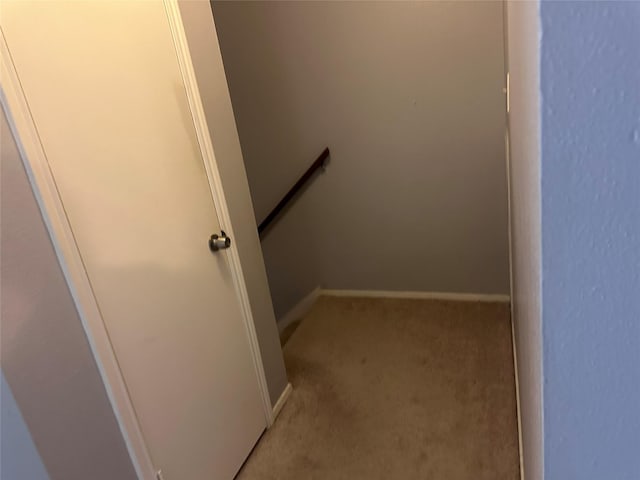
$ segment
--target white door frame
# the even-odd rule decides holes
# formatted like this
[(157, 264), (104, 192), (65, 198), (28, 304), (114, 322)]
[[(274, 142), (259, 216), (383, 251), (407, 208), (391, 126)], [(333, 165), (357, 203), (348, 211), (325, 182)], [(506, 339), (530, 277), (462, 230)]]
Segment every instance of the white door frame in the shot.
[[(30, 182), (66, 280), (72, 295), (113, 410), (138, 477), (145, 480), (156, 480), (158, 473), (154, 467), (105, 326), (102, 316), (80, 254), (36, 127), (14, 66), (3, 32), (0, 27), (0, 100), (17, 145)], [(233, 238), (234, 232), (196, 80), (177, 0), (163, 0), (201, 153), (206, 171), (212, 196), (221, 227)], [(232, 248), (227, 250), (232, 276), (240, 305), (262, 399), (266, 428), (273, 423), (274, 418), (248, 294), (237, 249)]]

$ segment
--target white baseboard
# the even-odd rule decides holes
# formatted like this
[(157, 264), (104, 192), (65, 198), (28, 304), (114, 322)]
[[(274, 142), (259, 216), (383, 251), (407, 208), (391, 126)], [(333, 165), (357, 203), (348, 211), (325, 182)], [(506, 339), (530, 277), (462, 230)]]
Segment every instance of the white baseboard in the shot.
[(351, 290), (321, 289), (320, 294), (325, 296), (346, 297), (375, 298), (423, 299), (477, 302), (500, 302), (504, 303), (510, 301), (510, 296), (506, 294), (486, 294), (464, 293), (438, 292), (401, 291), (363, 290)]
[(320, 296), (348, 297), (365, 298), (388, 298), (411, 299), (426, 299), (455, 301), (478, 302), (496, 302), (505, 303), (510, 301), (510, 296), (506, 294), (485, 294), (463, 293), (437, 292), (405, 291), (361, 290), (325, 289), (320, 287), (316, 287), (288, 312), (276, 322), (280, 333), (281, 333), (291, 324), (305, 316), (309, 312), (313, 305)]
[(280, 319), (277, 322), (278, 329), (280, 333), (291, 324), (300, 319), (309, 312), (311, 308), (322, 292), (322, 288), (318, 286), (308, 294)]
[(287, 384), (276, 403), (273, 407), (269, 425), (268, 424), (269, 429), (273, 424), (280, 413), (282, 409), (286, 403), (292, 391), (292, 387), (291, 383), (287, 383)]

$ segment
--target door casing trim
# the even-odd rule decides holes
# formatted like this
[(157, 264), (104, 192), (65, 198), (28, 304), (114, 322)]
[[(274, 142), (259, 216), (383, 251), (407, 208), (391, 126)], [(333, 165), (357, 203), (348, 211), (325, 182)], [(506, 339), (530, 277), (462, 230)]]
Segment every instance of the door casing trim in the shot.
[(10, 55), (4, 34), (0, 26), (0, 102), (5, 112), (9, 126), (13, 134), (26, 172), (59, 262), (76, 307), (103, 382), (108, 397), (138, 478), (146, 480), (155, 480), (156, 473), (112, 346), (79, 250), (70, 225), (35, 124)]

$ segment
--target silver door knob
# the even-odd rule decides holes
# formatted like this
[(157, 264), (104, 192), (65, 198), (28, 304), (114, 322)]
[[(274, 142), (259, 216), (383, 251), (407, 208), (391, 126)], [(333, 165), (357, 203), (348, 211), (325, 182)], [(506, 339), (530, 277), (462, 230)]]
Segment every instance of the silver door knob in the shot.
[(221, 231), (220, 235), (216, 234), (211, 235), (209, 242), (209, 247), (212, 252), (215, 252), (219, 250), (229, 248), (231, 244), (231, 238), (227, 236), (225, 232)]

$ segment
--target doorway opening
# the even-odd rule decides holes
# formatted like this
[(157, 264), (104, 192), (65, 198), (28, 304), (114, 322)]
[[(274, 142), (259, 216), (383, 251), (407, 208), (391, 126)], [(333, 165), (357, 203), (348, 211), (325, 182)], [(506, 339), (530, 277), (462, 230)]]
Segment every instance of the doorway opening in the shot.
[(287, 369), (294, 391), (275, 426), (263, 438), (237, 478), (302, 478), (312, 470), (322, 478), (519, 478), (518, 428), (509, 296), (509, 217), (506, 148), (506, 80), (503, 2), (313, 2), (213, 2), (212, 9), (240, 140)]

